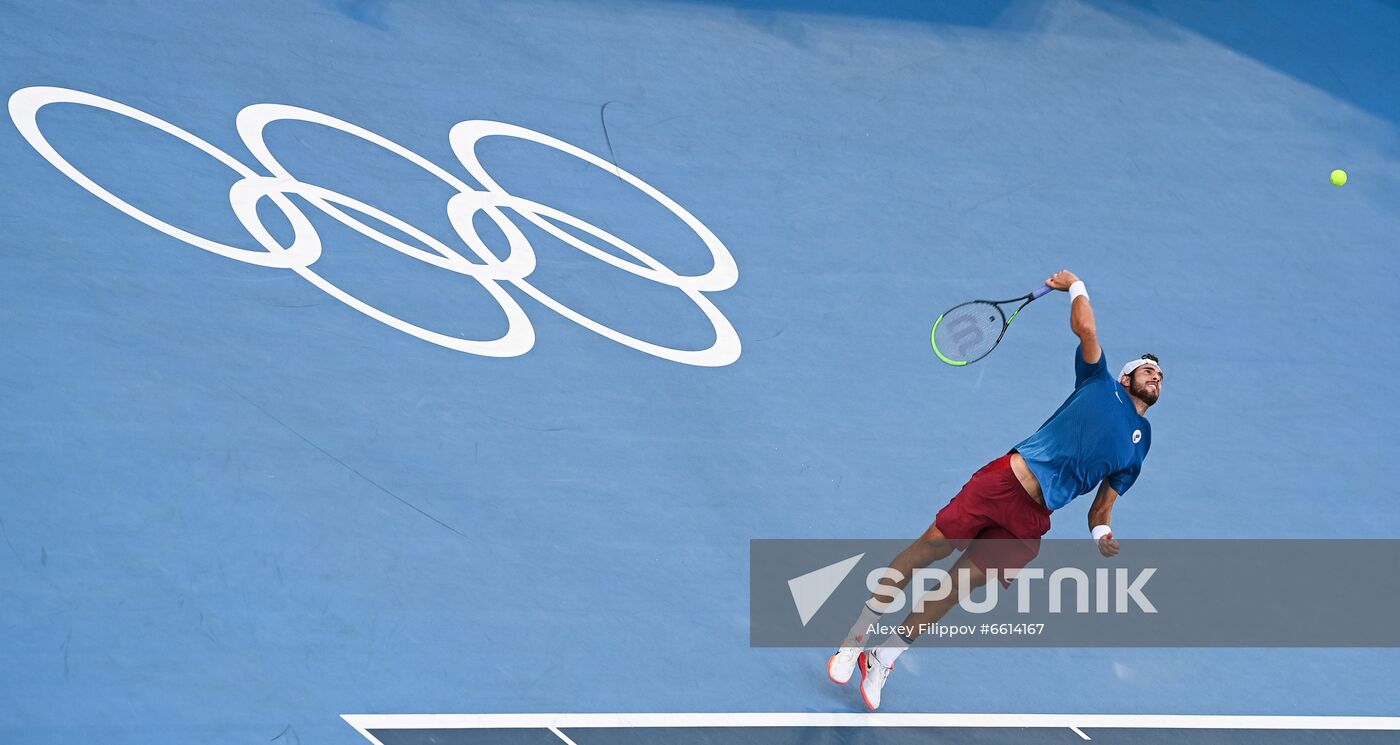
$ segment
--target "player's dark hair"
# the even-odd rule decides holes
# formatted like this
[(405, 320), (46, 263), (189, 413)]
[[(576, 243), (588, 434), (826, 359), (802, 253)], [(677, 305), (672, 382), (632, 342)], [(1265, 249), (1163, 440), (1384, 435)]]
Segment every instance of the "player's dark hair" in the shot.
[(1141, 355), (1140, 359), (1148, 360), (1156, 364), (1159, 370), (1159, 375), (1161, 373), (1163, 380), (1165, 376), (1160, 371), (1160, 362), (1158, 358), (1155, 354), (1148, 353)]

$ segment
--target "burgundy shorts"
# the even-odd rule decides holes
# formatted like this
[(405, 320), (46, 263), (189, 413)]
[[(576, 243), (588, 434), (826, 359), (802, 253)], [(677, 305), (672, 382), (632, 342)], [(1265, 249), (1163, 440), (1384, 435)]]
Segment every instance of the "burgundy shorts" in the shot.
[(1008, 586), (1016, 571), (1023, 567), (1038, 554), (1041, 537), (1049, 530), (1051, 511), (1034, 500), (1017, 479), (1010, 465), (1011, 454), (1007, 454), (991, 462), (975, 473), (954, 498), (936, 515), (935, 524), (941, 533), (973, 563), (984, 572), (995, 567), (1003, 584)]

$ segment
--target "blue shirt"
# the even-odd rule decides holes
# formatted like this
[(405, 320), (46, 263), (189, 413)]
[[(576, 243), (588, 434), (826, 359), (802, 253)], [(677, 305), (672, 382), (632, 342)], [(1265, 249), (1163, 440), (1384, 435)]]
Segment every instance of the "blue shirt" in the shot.
[(1119, 382), (1109, 372), (1105, 354), (1093, 366), (1083, 361), (1082, 349), (1075, 349), (1075, 391), (1036, 432), (1015, 447), (1039, 482), (1048, 508), (1054, 510), (1064, 506), (1076, 497), (1095, 488), (1105, 478), (1117, 493), (1124, 494), (1136, 480), (1152, 441), (1149, 421), (1137, 413), (1133, 400)]

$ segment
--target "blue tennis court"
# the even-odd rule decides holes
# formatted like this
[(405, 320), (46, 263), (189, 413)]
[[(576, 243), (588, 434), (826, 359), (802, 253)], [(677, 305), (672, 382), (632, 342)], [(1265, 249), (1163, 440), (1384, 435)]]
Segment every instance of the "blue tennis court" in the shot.
[[(1072, 388), (1074, 341), (1059, 292), (1029, 305), (992, 355), (963, 369), (942, 364), (929, 346), (934, 317), (961, 300), (1020, 296), (1066, 266), (1088, 283), (1109, 365), (1153, 351), (1170, 373), (1152, 417), (1153, 453), (1114, 516), (1126, 552), (1136, 538), (1400, 538), (1395, 429), (1400, 206), (1400, 4), (1276, 2), (661, 0), (92, 2), (0, 2), (0, 184), (0, 741), (20, 743), (475, 743), (1046, 742), (1153, 742), (1395, 742), (1400, 650), (1320, 648), (915, 649), (900, 660), (878, 715), (825, 677), (826, 650), (750, 647), (749, 548), (751, 539), (914, 538), (976, 469), (1036, 429)], [(1084, 537), (1086, 499), (1057, 512), (1049, 538)]]
[(543, 745), (605, 743), (609, 745), (658, 742), (713, 745), (743, 743), (876, 743), (883, 745), (929, 742), (952, 743), (1074, 743), (1090, 741), (1145, 743), (1316, 743), (1356, 744), (1393, 742), (1397, 723), (1394, 717), (1242, 717), (1099, 715), (953, 714), (671, 714), (629, 715), (562, 715), (558, 714), (434, 716), (390, 715), (346, 716), (345, 720), (376, 745), (462, 744), (467, 745)]

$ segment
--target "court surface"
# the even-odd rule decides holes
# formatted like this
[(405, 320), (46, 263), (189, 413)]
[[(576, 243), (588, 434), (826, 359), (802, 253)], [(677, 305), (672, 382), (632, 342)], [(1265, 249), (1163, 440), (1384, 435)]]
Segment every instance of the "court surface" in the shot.
[[(1397, 538), (1395, 430), (1400, 213), (1400, 8), (1395, 2), (983, 2), (627, 1), (0, 2), (0, 185), (0, 741), (31, 743), (364, 743), (369, 732), (390, 743), (1035, 742), (1113, 742), (1395, 742), (1400, 656), (1395, 649), (920, 649), (903, 657), (880, 715), (932, 717), (889, 726), (819, 716), (861, 714), (859, 695), (825, 680), (824, 651), (748, 647), (748, 545), (752, 538), (906, 538), (919, 534), (972, 472), (1035, 429), (1071, 389), (1073, 344), (1062, 294), (1032, 304), (990, 358), (961, 370), (938, 363), (928, 344), (933, 317), (956, 301), (1021, 295), (1064, 266), (1085, 278), (1110, 364), (1154, 351), (1168, 372), (1144, 474), (1114, 513), (1120, 538)], [(1057, 513), (1051, 538), (1084, 534), (1083, 499)], [(1247, 725), (1284, 716), (1326, 717), (1263, 733)], [(544, 717), (487, 728), (496, 714)]]
[(977, 714), (690, 714), (662, 713), (634, 715), (604, 714), (462, 715), (456, 716), (374, 715), (345, 717), (366, 739), (379, 745), (459, 744), (466, 745), (567, 745), (664, 742), (703, 745), (743, 743), (863, 743), (889, 745), (926, 742), (955, 743), (1071, 743), (1089, 741), (1144, 743), (1239, 743), (1243, 742), (1356, 744), (1393, 742), (1399, 721), (1394, 717), (1269, 717)]

